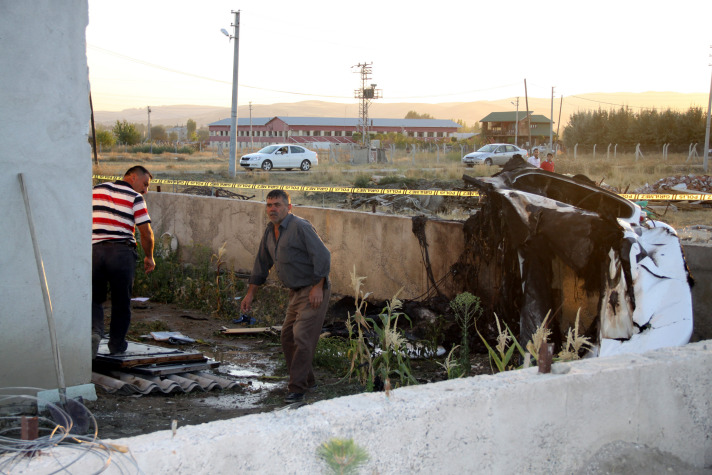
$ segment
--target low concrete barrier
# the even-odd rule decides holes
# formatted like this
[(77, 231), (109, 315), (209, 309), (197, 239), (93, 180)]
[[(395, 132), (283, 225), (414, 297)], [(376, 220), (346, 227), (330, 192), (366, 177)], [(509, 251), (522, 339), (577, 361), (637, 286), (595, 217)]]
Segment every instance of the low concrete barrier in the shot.
[[(370, 458), (361, 473), (409, 474), (414, 473), (574, 473), (593, 453), (610, 442), (623, 441), (654, 447), (699, 468), (712, 466), (712, 362), (712, 340), (676, 348), (662, 349), (642, 355), (625, 355), (554, 364), (552, 374), (539, 375), (536, 368), (396, 389), (388, 397), (383, 393), (369, 393), (323, 401), (299, 409), (253, 415), (179, 429), (174, 437), (170, 430), (114, 441), (129, 448), (143, 472), (159, 474), (324, 473), (326, 465), (315, 455), (319, 445), (333, 438), (351, 439), (368, 452)], [(17, 473), (36, 473), (73, 459), (77, 453), (64, 448), (54, 450), (18, 467)], [(73, 473), (86, 473), (100, 468), (101, 461), (88, 455), (70, 467)]]

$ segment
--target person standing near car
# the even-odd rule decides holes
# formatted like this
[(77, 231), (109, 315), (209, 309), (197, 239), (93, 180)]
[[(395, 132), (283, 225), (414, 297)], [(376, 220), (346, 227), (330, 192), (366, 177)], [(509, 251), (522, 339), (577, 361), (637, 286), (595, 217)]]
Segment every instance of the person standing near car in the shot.
[(289, 289), (289, 301), (281, 333), (281, 342), (289, 374), (288, 393), (284, 402), (291, 403), (302, 402), (307, 391), (316, 385), (312, 362), (328, 306), (330, 291), (329, 275), (331, 258), (330, 253), (309, 221), (291, 214), (292, 206), (289, 194), (282, 190), (271, 190), (266, 197), (266, 213), (270, 222), (263, 234), (254, 263), (247, 292), (241, 303), (241, 312), (250, 312), (257, 288), (267, 280), (270, 269), (274, 266), (281, 283)]
[(553, 153), (549, 152), (550, 153), (547, 153), (546, 159), (541, 163), (541, 167), (542, 169), (547, 171), (554, 172), (554, 170)]
[(92, 210), (92, 358), (96, 357), (100, 341), (104, 333), (104, 314), (103, 305), (107, 298), (107, 284), (111, 288), (111, 319), (108, 344), (110, 355), (124, 352), (128, 345), (125, 338), (129, 328), (131, 317), (131, 299), (137, 256), (135, 235), (135, 227), (139, 230), (141, 245), (144, 251), (144, 271), (148, 274), (156, 268), (153, 256), (154, 240), (151, 222), (143, 196), (147, 191), (152, 176), (144, 166), (134, 166), (127, 170), (122, 180), (100, 184), (93, 187)]
[(537, 167), (538, 169), (540, 166), (539, 149), (534, 147), (533, 151), (533, 155), (529, 157), (528, 158), (528, 163)]

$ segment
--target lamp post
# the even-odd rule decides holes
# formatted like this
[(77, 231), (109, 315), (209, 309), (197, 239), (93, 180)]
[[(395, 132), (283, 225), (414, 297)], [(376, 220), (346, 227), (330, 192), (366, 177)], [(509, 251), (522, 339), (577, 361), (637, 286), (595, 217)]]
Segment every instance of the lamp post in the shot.
[(231, 36), (227, 30), (223, 29), (220, 31), (229, 38), (234, 40), (234, 53), (233, 72), (232, 95), (232, 101), (230, 129), (229, 164), (229, 177), (234, 178), (236, 174), (236, 147), (237, 125), (237, 108), (238, 64), (239, 38), (239, 32), (240, 10), (230, 12), (235, 14), (235, 20), (232, 25), (234, 28), (234, 36)]
[(510, 103), (516, 106), (515, 125), (515, 146), (518, 146), (518, 113), (519, 97), (516, 98), (516, 102), (512, 102)]

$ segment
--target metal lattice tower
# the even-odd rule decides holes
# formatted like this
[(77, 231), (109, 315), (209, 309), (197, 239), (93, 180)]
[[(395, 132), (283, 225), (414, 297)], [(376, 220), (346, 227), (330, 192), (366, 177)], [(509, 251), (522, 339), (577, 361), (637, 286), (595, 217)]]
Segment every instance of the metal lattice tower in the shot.
[(359, 68), (358, 72), (361, 77), (361, 87), (355, 90), (355, 98), (360, 99), (359, 110), (359, 129), (362, 135), (362, 147), (370, 148), (369, 120), (368, 111), (371, 100), (381, 98), (381, 91), (376, 89), (375, 82), (367, 86), (367, 84), (371, 79), (370, 75), (372, 71), (372, 63), (359, 63), (351, 68)]

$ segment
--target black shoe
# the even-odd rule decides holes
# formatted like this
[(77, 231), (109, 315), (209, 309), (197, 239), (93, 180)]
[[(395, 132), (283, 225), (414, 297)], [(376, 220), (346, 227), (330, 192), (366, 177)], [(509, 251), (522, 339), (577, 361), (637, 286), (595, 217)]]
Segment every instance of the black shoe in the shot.
[(286, 403), (292, 403), (303, 402), (305, 398), (305, 397), (304, 393), (289, 393), (284, 399)]
[(108, 346), (110, 355), (115, 355), (123, 353), (127, 350), (128, 346), (128, 342), (126, 341), (125, 340), (118, 345), (114, 344), (111, 340), (108, 342)]

